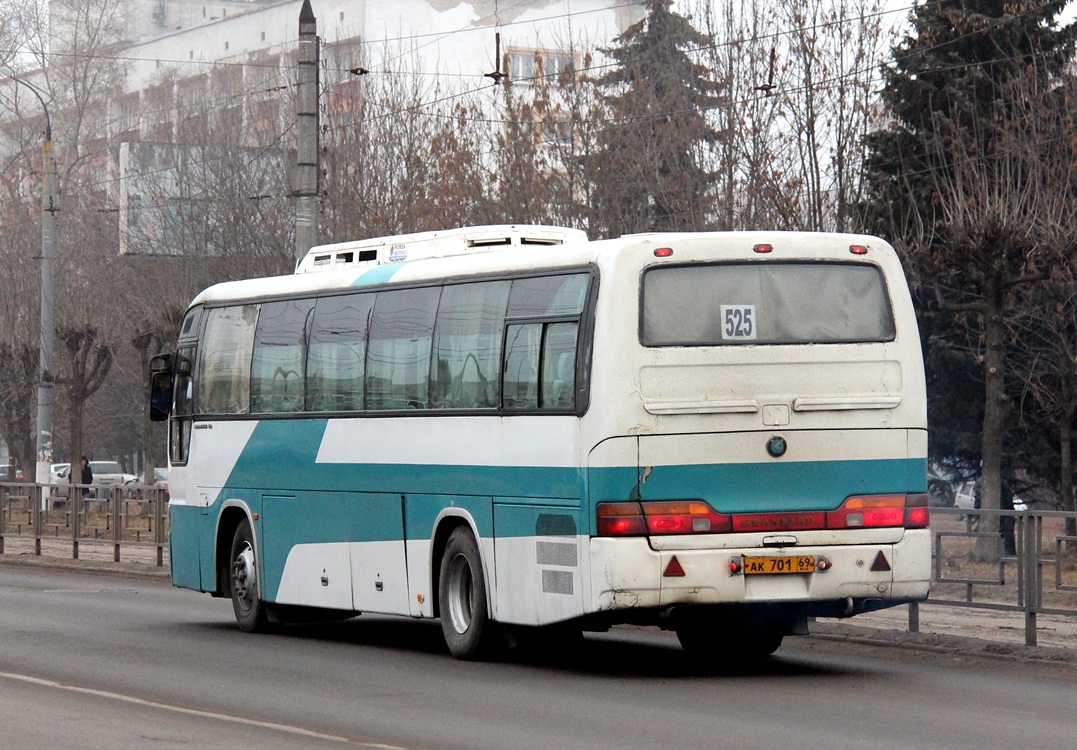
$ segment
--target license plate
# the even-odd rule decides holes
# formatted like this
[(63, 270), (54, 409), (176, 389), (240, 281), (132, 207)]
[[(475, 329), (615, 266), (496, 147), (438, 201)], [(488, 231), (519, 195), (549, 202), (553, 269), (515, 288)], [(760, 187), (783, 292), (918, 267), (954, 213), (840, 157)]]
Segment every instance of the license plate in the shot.
[(807, 574), (815, 571), (815, 556), (767, 556), (765, 557), (745, 557), (743, 570), (745, 575), (762, 574)]

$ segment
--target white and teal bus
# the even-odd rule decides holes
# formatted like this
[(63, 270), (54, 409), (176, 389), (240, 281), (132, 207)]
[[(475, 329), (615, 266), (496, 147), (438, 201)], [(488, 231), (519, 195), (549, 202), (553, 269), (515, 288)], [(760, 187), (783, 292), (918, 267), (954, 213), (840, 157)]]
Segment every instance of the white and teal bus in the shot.
[(685, 648), (714, 657), (770, 654), (787, 634), (805, 632), (810, 616), (844, 617), (926, 598), (930, 569), (926, 474), (927, 437), (924, 370), (912, 304), (895, 251), (879, 238), (854, 235), (762, 232), (637, 235), (591, 243), (577, 231), (533, 227), (483, 227), (313, 248), (291, 276), (222, 283), (199, 293), (185, 315), (175, 352), (156, 359), (152, 376), (154, 417), (169, 420), (171, 573), (174, 585), (230, 598), (241, 629), (255, 631), (282, 620), (375, 613), (440, 619), (450, 652), (458, 658), (479, 658), (509, 630), (542, 627), (575, 634), (623, 623), (650, 624), (675, 631)]

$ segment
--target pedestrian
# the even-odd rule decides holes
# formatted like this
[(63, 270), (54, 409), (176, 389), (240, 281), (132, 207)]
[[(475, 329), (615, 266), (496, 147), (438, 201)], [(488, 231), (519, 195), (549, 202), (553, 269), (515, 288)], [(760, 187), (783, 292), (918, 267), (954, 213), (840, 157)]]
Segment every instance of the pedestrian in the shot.
[[(1002, 514), (999, 521), (999, 529), (1003, 542), (1003, 553), (1007, 556), (1015, 556), (1017, 552), (1015, 533), (1016, 518), (1012, 515)], [(1007, 480), (1003, 479), (1000, 486), (1000, 506), (1003, 511), (1010, 511), (1015, 510), (1014, 495)]]
[(84, 455), (81, 459), (81, 477), (80, 481), (83, 486), (82, 489), (82, 495), (84, 498), (89, 496), (90, 492), (89, 485), (91, 485), (93, 481), (93, 474), (87, 458)]

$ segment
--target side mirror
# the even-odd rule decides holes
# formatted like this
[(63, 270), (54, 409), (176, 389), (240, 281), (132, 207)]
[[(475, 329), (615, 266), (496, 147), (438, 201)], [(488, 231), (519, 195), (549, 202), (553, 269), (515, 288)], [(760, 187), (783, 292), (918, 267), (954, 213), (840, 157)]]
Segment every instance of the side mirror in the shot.
[(149, 368), (151, 373), (168, 372), (172, 370), (175, 359), (175, 354), (171, 353), (166, 353), (153, 356), (150, 361)]
[(150, 386), (150, 419), (155, 422), (166, 421), (171, 413), (173, 381), (171, 370), (162, 372), (152, 372)]

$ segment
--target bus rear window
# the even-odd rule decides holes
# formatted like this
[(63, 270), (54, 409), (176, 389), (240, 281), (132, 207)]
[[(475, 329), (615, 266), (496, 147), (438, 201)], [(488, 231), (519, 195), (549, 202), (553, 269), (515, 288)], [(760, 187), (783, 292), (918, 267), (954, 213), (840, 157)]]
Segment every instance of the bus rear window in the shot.
[(824, 262), (755, 262), (653, 267), (644, 273), (642, 284), (641, 341), (646, 346), (694, 346), (873, 342), (893, 340), (896, 330), (882, 272), (872, 265)]

